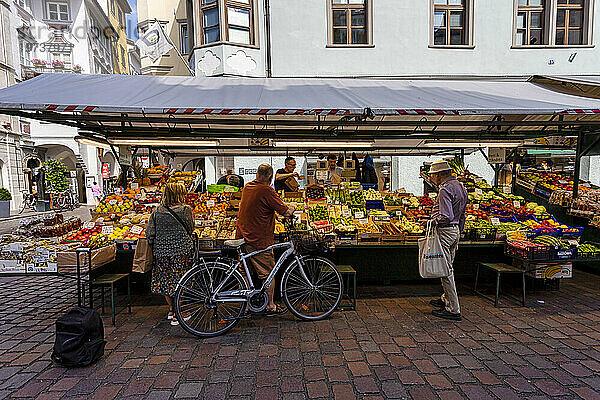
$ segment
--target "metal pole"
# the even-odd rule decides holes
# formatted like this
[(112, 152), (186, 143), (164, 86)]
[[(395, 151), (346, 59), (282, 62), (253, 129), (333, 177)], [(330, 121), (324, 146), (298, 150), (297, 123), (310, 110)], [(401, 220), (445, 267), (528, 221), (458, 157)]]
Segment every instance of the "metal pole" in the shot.
[(580, 177), (581, 161), (582, 156), (585, 133), (581, 130), (579, 131), (576, 152), (573, 189), (573, 200), (577, 199), (578, 193), (578, 189)]

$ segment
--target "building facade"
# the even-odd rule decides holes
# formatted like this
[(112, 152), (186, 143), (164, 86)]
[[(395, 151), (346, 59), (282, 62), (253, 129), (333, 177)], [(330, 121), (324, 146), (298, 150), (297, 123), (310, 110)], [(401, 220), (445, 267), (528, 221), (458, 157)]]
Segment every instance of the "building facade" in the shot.
[[(107, 14), (97, 0), (12, 0), (10, 6), (13, 11), (12, 27), (11, 31), (15, 38), (12, 53), (16, 61), (13, 76), (13, 83), (31, 78), (41, 73), (82, 73), (105, 74), (114, 72), (113, 50), (112, 43), (120, 43), (120, 38), (115, 36), (115, 32), (126, 32), (120, 27), (116, 28)], [(78, 134), (77, 128), (39, 122), (34, 120), (20, 119), (16, 123), (19, 129), (22, 143), (29, 144), (22, 148), (22, 156), (18, 163), (22, 170), (11, 169), (13, 180), (21, 181), (20, 190), (31, 190), (32, 183), (30, 170), (41, 165), (47, 159), (60, 159), (74, 175), (70, 186), (78, 195), (81, 202), (92, 201), (91, 191), (86, 185), (86, 176), (101, 182), (102, 155), (98, 148), (92, 145), (79, 143), (74, 139)], [(125, 52), (126, 66), (125, 73), (128, 73), (128, 52)]]
[[(516, 78), (537, 75), (598, 74), (597, 62), (600, 58), (600, 48), (595, 46), (595, 29), (600, 23), (600, 13), (595, 11), (595, 0), (414, 0), (408, 1), (386, 0), (285, 0), (271, 1), (247, 0), (190, 1), (194, 30), (191, 39), (197, 75), (224, 75), (295, 77), (501, 77)], [(269, 5), (268, 19), (265, 15), (265, 4)]]
[(110, 23), (115, 30), (111, 36), (110, 45), (111, 43), (112, 61), (113, 61), (112, 68), (113, 73), (118, 74), (129, 74), (130, 72), (127, 40), (126, 19), (127, 15), (132, 11), (127, 0), (100, 0), (99, 2), (105, 13), (109, 18)]
[[(190, 49), (187, 38), (189, 37), (188, 31), (187, 6), (186, 0), (137, 0), (138, 26), (138, 32), (140, 36), (154, 23), (158, 21), (171, 41), (178, 49), (171, 49), (170, 52), (153, 63), (149, 57), (141, 56), (141, 73), (147, 75), (190, 75), (187, 65), (190, 54)], [(177, 50), (184, 56), (180, 57)]]

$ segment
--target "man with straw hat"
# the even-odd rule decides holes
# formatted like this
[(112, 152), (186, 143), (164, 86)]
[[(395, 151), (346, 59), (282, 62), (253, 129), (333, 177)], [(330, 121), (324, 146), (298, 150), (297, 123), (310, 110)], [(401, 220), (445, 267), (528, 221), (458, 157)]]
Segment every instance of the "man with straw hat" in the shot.
[(434, 205), (432, 215), (432, 221), (436, 224), (443, 252), (449, 265), (450, 276), (441, 278), (444, 293), (440, 298), (431, 300), (430, 304), (437, 308), (431, 313), (438, 317), (453, 320), (461, 320), (459, 300), (456, 289), (453, 270), (453, 263), (460, 236), (465, 224), (465, 215), (468, 198), (465, 188), (452, 173), (452, 169), (446, 161), (441, 160), (433, 163), (429, 171), (431, 179), (440, 189)]

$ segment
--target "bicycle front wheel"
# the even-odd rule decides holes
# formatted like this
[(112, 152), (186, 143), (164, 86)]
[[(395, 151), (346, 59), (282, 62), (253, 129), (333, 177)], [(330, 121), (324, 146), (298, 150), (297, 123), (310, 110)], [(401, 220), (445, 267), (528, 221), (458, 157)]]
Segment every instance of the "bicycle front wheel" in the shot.
[(342, 277), (333, 263), (325, 258), (311, 256), (302, 258), (298, 261), (293, 261), (287, 269), (282, 279), (281, 288), (283, 300), (287, 307), (296, 317), (306, 320), (318, 320), (326, 318), (334, 312), (340, 303), (343, 290)]
[(210, 300), (218, 286), (223, 283), (218, 295), (224, 295), (228, 292), (247, 290), (247, 283), (241, 274), (236, 270), (228, 277), (231, 266), (220, 262), (205, 262), (193, 268), (182, 277), (178, 285), (174, 298), (174, 310), (181, 327), (189, 333), (199, 337), (209, 337), (221, 335), (234, 327), (246, 310), (246, 301), (214, 301)]

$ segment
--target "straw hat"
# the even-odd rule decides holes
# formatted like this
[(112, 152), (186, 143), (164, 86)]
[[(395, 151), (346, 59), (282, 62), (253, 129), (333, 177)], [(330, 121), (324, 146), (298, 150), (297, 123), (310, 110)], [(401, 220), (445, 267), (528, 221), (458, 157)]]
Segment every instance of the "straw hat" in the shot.
[(445, 171), (453, 170), (452, 169), (448, 163), (449, 162), (447, 162), (443, 160), (439, 160), (432, 163), (430, 168), (429, 170), (429, 174), (433, 174)]

